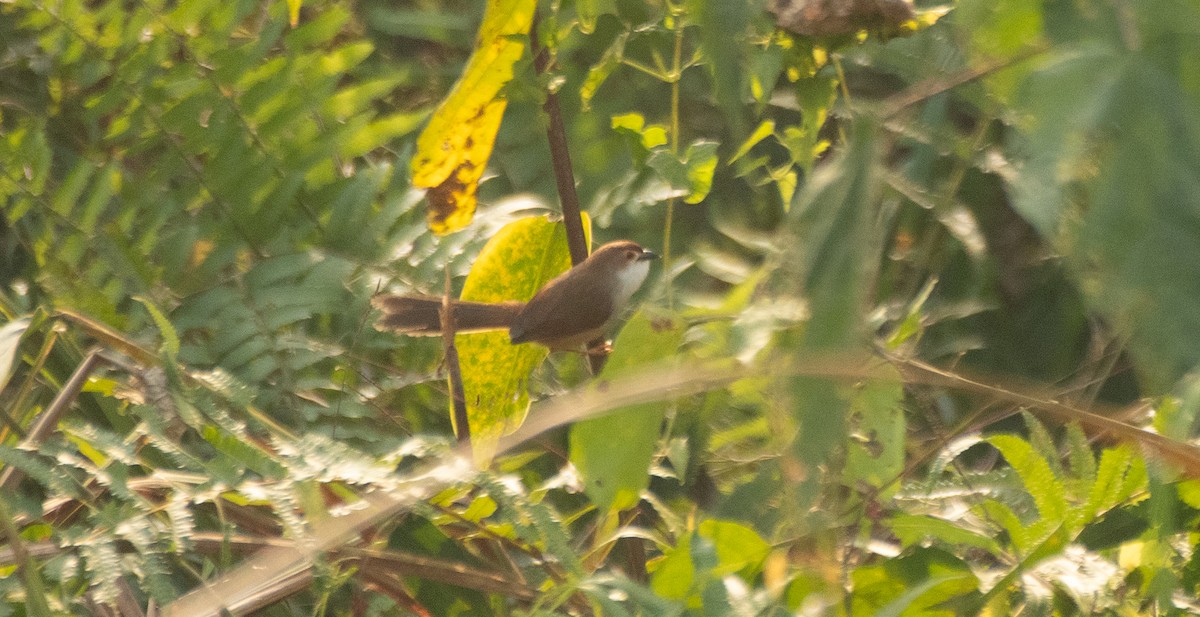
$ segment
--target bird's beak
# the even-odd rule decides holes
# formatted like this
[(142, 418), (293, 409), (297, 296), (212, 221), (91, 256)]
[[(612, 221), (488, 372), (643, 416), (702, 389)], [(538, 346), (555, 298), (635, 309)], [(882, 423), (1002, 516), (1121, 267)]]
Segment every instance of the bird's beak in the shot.
[(646, 261), (658, 259), (661, 257), (659, 255), (651, 251), (643, 249), (642, 253), (637, 259), (637, 261)]

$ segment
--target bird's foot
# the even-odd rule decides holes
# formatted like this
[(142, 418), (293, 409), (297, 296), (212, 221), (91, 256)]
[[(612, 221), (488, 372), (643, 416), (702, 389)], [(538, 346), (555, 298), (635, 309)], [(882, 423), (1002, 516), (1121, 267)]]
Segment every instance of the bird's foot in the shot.
[(606, 340), (587, 348), (584, 355), (593, 356), (604, 356), (610, 354), (612, 351), (612, 342)]

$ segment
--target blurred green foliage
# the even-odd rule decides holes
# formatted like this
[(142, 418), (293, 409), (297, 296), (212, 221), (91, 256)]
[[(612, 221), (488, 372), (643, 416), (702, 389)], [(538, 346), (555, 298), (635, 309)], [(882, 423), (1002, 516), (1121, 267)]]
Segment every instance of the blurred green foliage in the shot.
[[(189, 592), (241, 575), (245, 556), (277, 543), (303, 543), (367, 496), (409, 491), (426, 497), (397, 515), (373, 519), (294, 578), (281, 577), (246, 600), (267, 614), (763, 614), (1189, 614), (1200, 610), (1197, 479), (1134, 444), (1143, 425), (1175, 442), (1174, 463), (1194, 457), (1200, 339), (1200, 72), (1200, 7), (1176, 0), (1050, 2), (962, 0), (950, 6), (916, 2), (917, 20), (898, 29), (814, 40), (778, 28), (765, 0), (573, 0), (539, 3), (537, 39), (554, 60), (541, 75), (525, 53), (500, 93), (506, 106), (473, 221), (463, 231), (435, 238), (409, 174), (419, 132), (462, 74), (486, 5), (482, 0), (273, 2), (17, 0), (0, 4), (0, 308), (0, 385), (0, 615), (80, 614), (155, 601), (173, 615)], [(552, 88), (563, 110), (578, 190), (599, 241), (628, 237), (667, 256), (639, 296), (648, 308), (633, 320), (592, 392), (676, 370), (729, 376), (685, 392), (665, 378), (653, 401), (524, 443), (475, 476), (422, 477), (420, 463), (445, 458), (451, 438), (440, 340), (403, 338), (374, 330), (370, 296), (384, 290), (440, 294), (447, 271), (459, 292), (480, 248), (505, 225), (556, 211), (543, 102)], [(520, 380), (533, 401), (553, 401), (590, 379), (579, 357), (557, 353)], [(1103, 436), (1036, 415), (1032, 399), (1104, 413), (1128, 424)], [(1026, 395), (1025, 403), (966, 391), (908, 370), (918, 360)], [(103, 367), (66, 387), (90, 350), (100, 349)], [(58, 412), (47, 438), (36, 422)]]

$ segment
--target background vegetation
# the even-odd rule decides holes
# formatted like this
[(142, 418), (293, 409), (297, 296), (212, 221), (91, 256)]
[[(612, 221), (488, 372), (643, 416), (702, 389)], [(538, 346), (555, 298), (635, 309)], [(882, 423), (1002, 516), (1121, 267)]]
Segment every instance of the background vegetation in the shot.
[[(521, 33), (497, 38), (521, 50), (511, 73), (481, 100), (506, 102), (470, 224), (443, 236), (431, 233), (412, 161), (426, 153), (417, 137), (465, 69), (486, 9), (484, 1), (15, 1), (0, 3), (0, 368), (0, 614), (214, 614), (463, 615), (1192, 614), (1199, 610), (1200, 455), (1193, 447), (1200, 394), (1200, 7), (1184, 0), (964, 0), (948, 6), (918, 3), (911, 20), (858, 14), (843, 34), (785, 2), (588, 0), (539, 2), (535, 40), (552, 62), (538, 71)], [(453, 443), (441, 342), (376, 332), (370, 296), (383, 289), (441, 293), (447, 271), (457, 291), (487, 239), (558, 208), (545, 93), (557, 92), (579, 196), (597, 240), (632, 239), (666, 254), (598, 379), (577, 356), (556, 354), (500, 397), (534, 400), (523, 430), (501, 442), (487, 472), (472, 472)], [(492, 2), (519, 12), (533, 3)]]

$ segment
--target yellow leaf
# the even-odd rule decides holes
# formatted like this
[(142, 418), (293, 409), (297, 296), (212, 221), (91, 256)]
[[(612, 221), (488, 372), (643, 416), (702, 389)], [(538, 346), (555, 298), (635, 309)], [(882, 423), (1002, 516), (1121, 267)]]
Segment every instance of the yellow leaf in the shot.
[[(457, 335), (456, 340), (475, 461), (481, 468), (490, 463), (498, 439), (521, 426), (529, 407), (528, 381), (531, 373), (548, 355), (546, 348), (535, 344), (511, 345), (507, 331)], [(563, 225), (541, 217), (529, 217), (508, 224), (489, 240), (473, 264), (463, 288), (462, 299), (487, 302), (512, 300), (527, 301), (549, 280), (569, 268), (571, 264)], [(590, 224), (585, 217), (585, 230)]]
[(302, 3), (302, 0), (287, 0), (286, 4), (287, 4), (290, 26), (294, 28), (297, 26), (299, 19), (299, 14)]
[(436, 234), (445, 234), (460, 229), (470, 222), (475, 209), (477, 186), (491, 153), (506, 103), (501, 90), (512, 79), (514, 63), (523, 55), (526, 46), (521, 36), (528, 33), (536, 3), (532, 0), (489, 0), (474, 52), (463, 75), (436, 111), (417, 142), (417, 151), (412, 163), (414, 185), (428, 189), (429, 225)]

